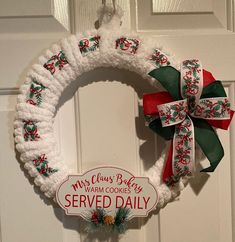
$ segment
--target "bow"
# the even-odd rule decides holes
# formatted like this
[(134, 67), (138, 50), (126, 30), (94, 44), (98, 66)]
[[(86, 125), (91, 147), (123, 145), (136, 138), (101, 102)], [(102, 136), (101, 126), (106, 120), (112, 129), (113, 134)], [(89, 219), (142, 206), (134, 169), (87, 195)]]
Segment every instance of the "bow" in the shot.
[(210, 162), (210, 166), (202, 171), (207, 172), (213, 172), (224, 155), (224, 151), (219, 139), (212, 126), (217, 128), (228, 129), (230, 123), (234, 112), (230, 108), (230, 104), (223, 87), (220, 81), (216, 81), (210, 72), (203, 70), (199, 60), (185, 60), (181, 66), (181, 73), (169, 66), (156, 69), (150, 72), (149, 75), (157, 79), (168, 92), (162, 92), (151, 94), (145, 94), (143, 98), (143, 103), (144, 113), (148, 126), (154, 131), (167, 140), (172, 140), (165, 167), (163, 174), (163, 181), (169, 185), (173, 185), (183, 176), (191, 176), (195, 170), (195, 142), (197, 142)]

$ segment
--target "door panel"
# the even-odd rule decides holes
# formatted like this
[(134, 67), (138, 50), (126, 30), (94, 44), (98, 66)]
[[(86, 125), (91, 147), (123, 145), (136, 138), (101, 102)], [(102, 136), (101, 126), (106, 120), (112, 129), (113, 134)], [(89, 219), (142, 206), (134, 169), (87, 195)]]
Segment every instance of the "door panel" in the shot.
[(162, 1), (156, 0), (138, 0), (137, 3), (138, 12), (137, 19), (137, 28), (142, 31), (147, 31), (151, 30), (156, 31), (164, 31), (169, 30), (175, 33), (179, 31), (182, 32), (189, 32), (197, 30), (210, 32), (213, 30), (220, 31), (224, 30), (225, 31), (230, 30), (230, 26), (232, 25), (232, 19), (228, 18), (231, 16), (232, 10), (230, 7), (233, 1), (219, 0), (207, 0), (203, 1), (197, 0), (198, 1), (168, 0), (167, 1), (161, 0)]
[[(116, 241), (197, 242), (231, 242), (234, 237), (235, 201), (234, 189), (235, 185), (235, 152), (233, 147), (235, 134), (233, 121), (229, 132), (218, 131), (225, 150), (225, 156), (216, 171), (210, 175), (198, 173), (196, 179), (191, 181), (178, 200), (168, 205), (158, 213), (153, 211), (147, 219), (135, 219), (131, 221), (127, 233), (119, 239), (114, 236), (105, 240), (102, 232), (88, 237), (84, 232), (84, 222), (79, 218), (65, 216), (61, 209), (46, 199), (32, 183), (32, 179), (23, 171), (23, 164), (19, 163), (19, 154), (15, 153), (13, 134), (14, 109), (19, 86), (23, 83), (28, 68), (42, 51), (56, 41), (65, 36), (94, 28), (97, 17), (96, 11), (101, 5), (101, 0), (22, 1), (20, 7), (13, 1), (0, 0), (0, 83), (0, 135), (1, 139), (0, 158), (0, 242), (57, 242), (98, 241)], [(145, 126), (142, 111), (142, 93), (157, 91), (139, 76), (131, 72), (112, 68), (101, 68), (80, 76), (65, 90), (59, 103), (54, 126), (54, 131), (60, 151), (69, 167), (76, 172), (83, 172), (97, 165), (108, 164), (123, 167), (138, 175), (143, 174), (155, 161), (166, 144)], [(222, 80), (234, 108), (235, 76), (233, 71), (235, 64), (235, 37), (233, 31), (233, 17), (232, 0), (227, 1), (223, 0), (187, 1), (128, 0), (119, 0), (115, 1), (125, 10), (122, 28), (130, 28), (146, 36), (150, 34), (159, 42), (170, 49), (180, 61), (189, 58), (198, 58), (202, 61), (204, 68), (212, 72), (217, 79)], [(209, 162), (205, 160), (197, 166), (206, 166)]]

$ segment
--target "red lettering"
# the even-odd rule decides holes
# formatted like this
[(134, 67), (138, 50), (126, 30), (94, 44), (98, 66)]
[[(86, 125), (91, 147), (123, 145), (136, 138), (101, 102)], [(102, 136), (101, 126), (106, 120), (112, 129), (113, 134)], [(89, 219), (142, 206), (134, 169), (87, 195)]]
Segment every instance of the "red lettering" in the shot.
[(95, 195), (93, 195), (91, 200), (90, 201), (90, 197), (91, 196), (87, 195), (88, 202), (90, 209), (92, 206), (94, 201)]
[(65, 196), (65, 200), (69, 203), (64, 205), (66, 206), (64, 207), (69, 207), (71, 205), (71, 201), (66, 197), (70, 197), (71, 195), (70, 194), (66, 194)]
[(95, 178), (96, 180), (96, 175), (93, 175), (91, 179), (92, 183), (92, 184), (96, 183), (96, 182)]
[(77, 203), (75, 206), (75, 202), (78, 202), (78, 200), (74, 198), (78, 198), (78, 197), (77, 193), (76, 195), (73, 195), (72, 198), (72, 207), (78, 207)]
[[(116, 208), (118, 208), (123, 207), (124, 201), (123, 197), (119, 196), (116, 196)], [(121, 201), (120, 205), (118, 205), (119, 201)]]
[(144, 196), (143, 198), (145, 205), (145, 209), (147, 209), (147, 205), (150, 199), (150, 197), (147, 198), (147, 200)]
[(101, 195), (97, 195), (96, 198), (96, 208), (101, 208), (101, 206), (97, 204), (100, 203), (101, 203)]
[(77, 180), (77, 181), (74, 185), (73, 183), (71, 187), (75, 190), (73, 191), (77, 191), (78, 188), (82, 188), (90, 185), (90, 182), (86, 179), (84, 180), (79, 181), (81, 180)]
[(117, 174), (116, 177), (117, 177), (116, 180), (117, 184), (120, 185), (122, 184), (122, 174)]
[[(104, 195), (103, 198), (103, 208), (108, 208), (111, 204), (111, 200), (110, 196), (108, 196)], [(105, 204), (105, 200), (107, 200), (107, 198), (109, 203)]]
[(78, 187), (77, 183), (73, 184), (72, 183), (72, 187), (74, 190), (75, 192), (78, 188)]
[[(143, 208), (140, 204), (140, 197), (137, 197), (138, 205), (138, 209), (143, 209)], [(136, 200), (136, 197), (135, 198)]]
[(131, 208), (133, 208), (132, 205), (131, 197), (129, 195), (126, 201), (125, 208), (128, 206)]
[(86, 199), (86, 196), (84, 195), (80, 195), (80, 207), (82, 207), (82, 202), (85, 208), (86, 206), (86, 201), (85, 203)]
[(126, 180), (126, 185), (130, 188), (133, 180), (135, 180), (135, 177), (131, 177), (127, 182)]

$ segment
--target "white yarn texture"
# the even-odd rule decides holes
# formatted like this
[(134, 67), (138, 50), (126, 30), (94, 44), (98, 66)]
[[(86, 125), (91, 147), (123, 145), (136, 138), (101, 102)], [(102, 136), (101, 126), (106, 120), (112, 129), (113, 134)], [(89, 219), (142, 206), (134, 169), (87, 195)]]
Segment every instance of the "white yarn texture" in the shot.
[[(148, 57), (152, 55), (155, 50), (161, 50), (168, 58), (172, 66), (179, 70), (179, 65), (168, 51), (160, 46), (153, 39), (144, 37), (133, 32), (117, 30), (113, 31), (108, 28), (101, 28), (98, 30), (93, 30), (63, 39), (54, 45), (39, 57), (38, 63), (32, 65), (27, 75), (26, 81), (20, 88), (16, 109), (16, 118), (14, 123), (16, 148), (21, 154), (20, 158), (28, 172), (34, 178), (34, 182), (47, 197), (54, 198), (58, 186), (71, 172), (63, 161), (60, 154), (56, 149), (56, 143), (52, 128), (53, 124), (56, 106), (63, 90), (73, 81), (82, 74), (98, 67), (104, 67), (108, 66), (123, 69), (127, 69), (137, 73), (154, 86), (158, 86), (158, 81), (148, 76), (148, 73), (156, 67), (153, 62)], [(160, 208), (179, 195), (180, 191), (184, 188), (188, 178), (183, 178), (173, 187), (168, 187), (162, 180), (162, 173), (164, 168), (165, 158), (165, 153), (164, 151), (162, 157), (156, 161), (155, 165), (145, 172), (144, 176), (147, 176), (154, 185), (158, 193), (159, 197), (158, 207)], [(57, 55), (62, 50), (68, 62), (61, 70), (57, 70), (53, 75), (43, 66), (53, 55)], [(42, 93), (42, 101), (40, 105), (33, 105), (27, 102), (32, 82), (36, 81), (46, 87)], [(139, 41), (139, 47), (134, 55), (115, 47), (116, 40), (122, 37), (131, 39), (135, 39)], [(80, 40), (94, 36), (100, 36), (99, 43), (99, 48), (82, 55), (78, 45)], [(46, 177), (38, 171), (33, 161), (43, 154), (45, 154), (48, 162), (48, 167), (58, 170)], [(24, 125), (26, 120), (31, 120), (36, 124), (40, 138), (36, 140), (25, 140)]]

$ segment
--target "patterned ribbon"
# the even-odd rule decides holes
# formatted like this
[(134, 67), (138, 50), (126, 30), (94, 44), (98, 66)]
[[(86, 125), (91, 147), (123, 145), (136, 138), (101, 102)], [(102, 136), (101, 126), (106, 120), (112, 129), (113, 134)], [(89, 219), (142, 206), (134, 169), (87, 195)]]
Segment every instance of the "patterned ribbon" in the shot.
[[(202, 97), (203, 89), (205, 82), (208, 82), (208, 77), (203, 83), (203, 76), (208, 75), (208, 72), (204, 71), (199, 60), (187, 60), (182, 63), (180, 77), (176, 75), (180, 82), (180, 94), (172, 89), (174, 84), (169, 82), (170, 87), (172, 91), (170, 96), (174, 99), (164, 95), (167, 93), (156, 94), (155, 99), (164, 96), (163, 101), (152, 102), (148, 101), (153, 98), (152, 94), (148, 94), (144, 96), (144, 110), (148, 123), (151, 127), (150, 128), (157, 130), (157, 133), (162, 134), (166, 139), (167, 135), (171, 138), (172, 132), (174, 132), (171, 150), (168, 156), (168, 165), (166, 165), (166, 169), (172, 169), (172, 174), (165, 176), (165, 181), (170, 184), (178, 181), (181, 176), (192, 175), (195, 169), (195, 132), (197, 135), (197, 141), (202, 144), (201, 146), (202, 150), (206, 145), (199, 140), (203, 138), (198, 135), (198, 126), (202, 127), (203, 123), (201, 123), (197, 120), (205, 119), (212, 123), (216, 121), (219, 122), (220, 126), (225, 127), (226, 125), (222, 125), (223, 120), (230, 122), (233, 111), (230, 110), (230, 104), (227, 97), (222, 96), (214, 97)], [(210, 165), (212, 166), (205, 171), (212, 171), (218, 165), (219, 160)], [(159, 125), (158, 116), (163, 127), (161, 130), (157, 126)], [(156, 111), (153, 114), (153, 104), (157, 105)], [(197, 127), (195, 131), (193, 123), (194, 121)], [(180, 99), (180, 96), (184, 99), (173, 101), (175, 99)], [(171, 168), (168, 167), (171, 160)], [(169, 90), (169, 85), (165, 88)], [(207, 147), (203, 151), (207, 152)], [(213, 90), (210, 90), (210, 96)], [(159, 75), (159, 79), (163, 78)], [(156, 127), (152, 127), (154, 123)], [(172, 69), (168, 69), (169, 72)]]
[(158, 105), (159, 114), (161, 121), (163, 127), (173, 125), (175, 125), (175, 130), (173, 142), (173, 161), (172, 165), (173, 173), (176, 177), (187, 175), (192, 175), (195, 168), (195, 146), (194, 129), (192, 119), (191, 121), (190, 115), (196, 118), (213, 119), (228, 119), (230, 116), (230, 105), (227, 98), (220, 97), (216, 98), (212, 98), (200, 99), (202, 91), (203, 85), (202, 69), (201, 64), (198, 60), (187, 60), (182, 63), (181, 72), (181, 96), (185, 98), (184, 100), (177, 101), (160, 105)]
[(87, 48), (89, 47), (89, 40), (88, 39), (84, 39), (79, 42), (79, 47), (81, 51), (82, 51)]

